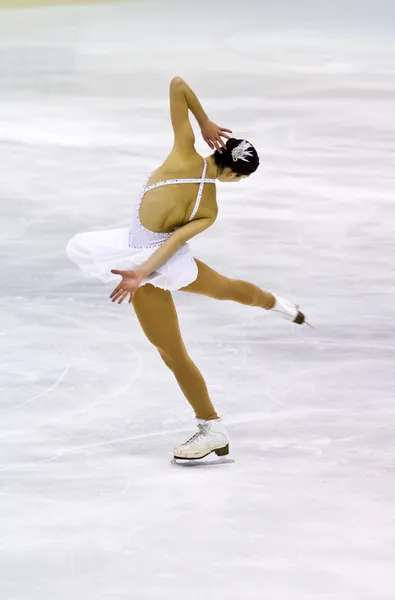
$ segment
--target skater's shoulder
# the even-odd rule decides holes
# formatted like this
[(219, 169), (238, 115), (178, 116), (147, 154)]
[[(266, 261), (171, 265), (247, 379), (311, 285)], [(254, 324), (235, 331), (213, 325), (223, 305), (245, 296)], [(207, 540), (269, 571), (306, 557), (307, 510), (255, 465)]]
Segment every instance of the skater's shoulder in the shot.
[[(202, 175), (202, 171), (205, 164), (205, 160), (201, 155), (196, 152), (186, 155), (173, 149), (162, 164), (152, 172), (149, 180), (148, 185), (155, 181), (171, 181), (191, 179), (201, 179)], [(205, 177), (207, 179), (213, 176), (208, 167)], [(215, 186), (209, 186), (214, 189), (215, 189)]]

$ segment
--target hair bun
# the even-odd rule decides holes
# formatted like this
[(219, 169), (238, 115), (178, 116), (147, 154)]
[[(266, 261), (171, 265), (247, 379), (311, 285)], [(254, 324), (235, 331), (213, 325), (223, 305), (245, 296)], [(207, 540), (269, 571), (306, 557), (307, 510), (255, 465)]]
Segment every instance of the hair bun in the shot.
[[(255, 148), (247, 140), (231, 138), (226, 141), (226, 149), (222, 149), (222, 152), (215, 151), (214, 158), (217, 165), (222, 169), (227, 167), (239, 175), (249, 175), (254, 172), (255, 172), (259, 165), (259, 158)], [(240, 151), (236, 153), (232, 152), (239, 147)]]

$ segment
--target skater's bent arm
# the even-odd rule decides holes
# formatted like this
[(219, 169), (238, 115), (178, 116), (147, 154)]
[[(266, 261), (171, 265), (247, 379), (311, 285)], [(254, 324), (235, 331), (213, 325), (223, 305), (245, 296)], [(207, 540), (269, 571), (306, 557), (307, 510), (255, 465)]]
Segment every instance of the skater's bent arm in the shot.
[(185, 81), (180, 77), (174, 77), (170, 84), (170, 105), (171, 117), (175, 140), (174, 143), (174, 148), (183, 152), (194, 151), (195, 136), (189, 118), (189, 109), (193, 114), (201, 128), (208, 120), (208, 117), (201, 105), (196, 95)]
[(145, 277), (146, 277), (159, 268), (185, 243), (190, 239), (203, 231), (209, 227), (214, 223), (215, 218), (202, 218), (200, 219), (196, 219), (186, 224), (175, 231), (152, 255), (138, 270)]

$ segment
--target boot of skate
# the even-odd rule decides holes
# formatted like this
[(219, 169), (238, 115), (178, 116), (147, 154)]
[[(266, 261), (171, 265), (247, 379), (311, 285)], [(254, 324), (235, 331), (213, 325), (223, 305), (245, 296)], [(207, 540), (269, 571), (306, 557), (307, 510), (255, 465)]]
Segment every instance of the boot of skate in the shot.
[(297, 324), (303, 324), (305, 321), (305, 315), (299, 311), (299, 307), (291, 302), (275, 294), (273, 294), (275, 298), (275, 304), (271, 310), (280, 313), (285, 319), (293, 322)]
[(213, 452), (220, 456), (226, 456), (229, 452), (229, 436), (221, 420), (222, 419), (208, 420), (197, 419), (198, 430), (188, 441), (174, 449), (174, 458), (184, 460), (194, 460), (202, 458)]

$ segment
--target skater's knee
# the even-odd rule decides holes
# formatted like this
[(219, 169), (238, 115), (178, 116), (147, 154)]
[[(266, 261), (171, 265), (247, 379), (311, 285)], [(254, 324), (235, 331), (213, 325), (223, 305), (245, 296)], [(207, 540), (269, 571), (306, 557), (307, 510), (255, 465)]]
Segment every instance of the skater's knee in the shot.
[(240, 293), (245, 282), (237, 279), (226, 278), (224, 277), (221, 283), (220, 291), (221, 297), (220, 299), (234, 301), (239, 301)]
[(161, 348), (157, 348), (158, 351), (162, 359), (169, 369), (173, 371), (178, 367), (185, 363), (189, 358), (187, 353), (184, 348), (173, 347), (165, 349)]
[(216, 299), (223, 300), (230, 300), (232, 296), (232, 284), (233, 280), (223, 276), (217, 281), (215, 296)]
[(171, 369), (173, 364), (173, 360), (171, 356), (163, 350), (159, 348), (157, 348), (158, 351), (162, 359), (167, 366)]

